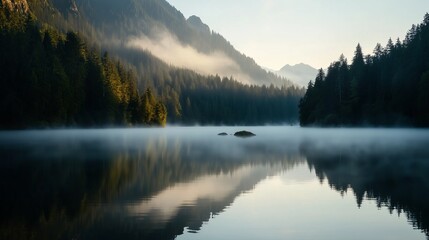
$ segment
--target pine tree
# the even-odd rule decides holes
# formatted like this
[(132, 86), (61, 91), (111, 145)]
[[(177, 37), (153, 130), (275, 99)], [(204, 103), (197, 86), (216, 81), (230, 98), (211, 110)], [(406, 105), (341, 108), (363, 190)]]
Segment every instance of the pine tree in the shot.
[[(300, 104), (300, 117), (302, 125), (320, 124), (325, 125), (332, 125), (338, 120), (340, 124), (351, 125), (370, 124), (383, 125), (429, 126), (429, 94), (429, 70), (428, 66), (429, 58), (429, 17), (426, 13), (423, 23), (419, 25), (413, 25), (403, 42), (398, 39), (395, 44), (389, 39), (385, 48), (379, 44), (375, 47), (373, 56), (368, 56), (364, 59), (361, 46), (357, 45), (351, 66), (341, 59), (337, 62), (332, 63), (329, 68), (324, 81), (320, 81), (320, 76), (317, 77), (314, 87), (310, 86)], [(336, 107), (339, 103), (340, 109), (339, 113)]]
[(155, 117), (156, 100), (152, 92), (151, 88), (147, 88), (144, 93), (142, 97), (143, 117), (143, 122), (148, 125), (154, 124), (152, 123), (154, 122), (156, 115)]
[(167, 110), (165, 106), (162, 102), (157, 102), (155, 108), (155, 114), (153, 123), (160, 126), (165, 126), (167, 122)]

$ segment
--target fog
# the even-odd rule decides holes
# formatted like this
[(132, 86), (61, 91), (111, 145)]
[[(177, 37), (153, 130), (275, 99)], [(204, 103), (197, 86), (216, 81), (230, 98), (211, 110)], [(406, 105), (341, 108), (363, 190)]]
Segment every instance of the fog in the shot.
[(168, 64), (176, 67), (190, 69), (203, 75), (218, 75), (227, 77), (231, 77), (245, 84), (250, 84), (255, 82), (250, 76), (242, 72), (238, 64), (229, 57), (223, 52), (219, 51), (215, 51), (209, 54), (203, 53), (198, 51), (191, 46), (182, 44), (176, 37), (164, 29), (153, 30), (152, 38), (144, 35), (130, 37), (127, 42), (126, 46), (135, 49), (148, 51)]
[[(429, 131), (420, 129), (329, 129), (280, 126), (278, 127), (180, 127), (129, 129), (70, 130), (34, 131), (22, 131), (0, 132), (0, 150), (14, 151), (14, 149), (21, 152), (23, 147), (28, 148), (22, 155), (37, 154), (33, 157), (55, 158), (59, 156), (75, 156), (82, 154), (89, 158), (97, 158), (101, 155), (120, 154), (125, 151), (153, 150), (153, 143), (164, 147), (160, 150), (176, 151), (204, 158), (211, 155), (215, 159), (233, 160), (266, 161), (272, 159), (281, 159), (286, 156), (300, 158), (303, 151), (317, 152), (326, 155), (335, 154), (339, 152), (351, 154), (371, 154), (376, 153), (394, 155), (398, 153), (405, 154), (413, 154), (417, 153), (429, 156)], [(236, 131), (249, 130), (256, 134), (255, 137), (243, 139), (232, 136)], [(217, 136), (221, 132), (227, 132), (228, 136)], [(189, 147), (193, 152), (186, 151)]]
[[(248, 220), (249, 210), (258, 210), (264, 213), (282, 212), (281, 217), (296, 222), (296, 218), (283, 213), (288, 206), (296, 210), (303, 220), (316, 219), (312, 213), (320, 210), (321, 195), (317, 191), (328, 183), (327, 193), (335, 197), (335, 201), (329, 200), (328, 216), (333, 216), (331, 223), (340, 224), (344, 222), (334, 211), (361, 213), (359, 207), (368, 205), (368, 201), (377, 206), (371, 213), (378, 216), (382, 208), (404, 214), (413, 227), (429, 235), (429, 176), (429, 131), (420, 129), (326, 129), (283, 126), (269, 127), (223, 127), (187, 127), (108, 129), (12, 131), (0, 132), (0, 159), (8, 159), (0, 162), (0, 179), (5, 189), (1, 204), (12, 220), (23, 219), (34, 213), (36, 217), (61, 209), (80, 220), (72, 219), (62, 226), (54, 225), (55, 229), (84, 229), (85, 234), (98, 234), (123, 232), (127, 239), (171, 239), (181, 233), (185, 227), (195, 232), (200, 230), (205, 223), (241, 204), (243, 211), (235, 220)], [(260, 207), (244, 204), (240, 201), (250, 196), (262, 186), (271, 192), (264, 192)], [(233, 133), (246, 129), (257, 135), (250, 138), (236, 138)], [(348, 198), (355, 201), (344, 209), (339, 207), (347, 193), (351, 193)], [(291, 204), (290, 197), (306, 198), (307, 204)], [(263, 222), (273, 224), (273, 218), (259, 218), (255, 223)], [(302, 188), (310, 185), (313, 189), (305, 193)], [(279, 195), (280, 191), (289, 189), (292, 185), (292, 190)], [(217, 136), (221, 132), (227, 132), (228, 136)], [(360, 217), (361, 221), (368, 222), (368, 217)], [(15, 194), (18, 188), (22, 194)], [(273, 208), (275, 202), (281, 204)]]

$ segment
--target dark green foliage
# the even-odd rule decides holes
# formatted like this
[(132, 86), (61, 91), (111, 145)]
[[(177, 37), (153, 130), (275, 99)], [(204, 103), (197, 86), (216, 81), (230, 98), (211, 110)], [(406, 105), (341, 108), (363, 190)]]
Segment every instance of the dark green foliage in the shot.
[[(121, 46), (111, 50), (111, 39), (125, 41), (132, 36), (139, 36), (143, 34), (150, 37), (158, 36), (161, 29), (167, 31), (185, 45), (188, 45), (200, 52), (210, 54), (214, 52), (222, 52), (237, 63), (242, 71), (254, 79), (254, 84), (271, 84), (292, 86), (291, 82), (272, 73), (266, 71), (256, 64), (254, 60), (237, 51), (224, 37), (217, 33), (210, 31), (201, 31), (192, 21), (185, 18), (183, 14), (164, 0), (43, 0), (28, 0), (30, 7), (41, 23), (51, 25), (63, 31), (68, 31), (72, 30), (80, 33), (88, 42), (95, 43), (112, 54), (117, 55), (117, 50), (125, 50), (126, 46)], [(121, 55), (123, 61), (133, 62), (131, 55)], [(136, 72), (141, 77), (145, 76), (140, 72)], [(77, 11), (72, 10), (75, 6), (77, 7)]]
[(162, 102), (158, 102), (155, 106), (155, 116), (154, 120), (156, 125), (165, 126), (167, 122), (167, 109), (163, 103)]
[(272, 83), (277, 84), (283, 82), (291, 86), (290, 82), (266, 71), (256, 64), (254, 60), (238, 52), (224, 37), (217, 33), (213, 32), (209, 29), (201, 30), (198, 25), (204, 25), (201, 21), (197, 23), (191, 21), (194, 18), (187, 19), (176, 9), (164, 0), (76, 0), (81, 16), (80, 20), (84, 20), (94, 26), (101, 35), (112, 36), (122, 39), (126, 39), (130, 36), (137, 36), (143, 33), (149, 36), (159, 34), (158, 26), (162, 26), (173, 35), (177, 37), (179, 41), (196, 49), (197, 51), (210, 54), (216, 51), (221, 51), (236, 62), (243, 72), (254, 78), (258, 83), (268, 85)]
[(201, 84), (203, 77), (197, 74), (189, 75), (183, 70), (175, 70), (170, 73), (176, 79), (171, 84), (178, 84), (177, 89), (181, 89), (180, 94), (180, 102), (182, 110), (182, 116), (175, 121), (181, 123), (190, 124), (194, 124), (198, 123), (206, 125), (214, 124), (237, 125), (254, 125), (272, 123), (296, 123), (298, 116), (298, 112), (297, 105), (303, 90), (294, 87), (288, 88), (278, 88), (271, 85), (270, 87), (262, 86), (252, 86), (244, 85), (232, 79), (224, 78), (222, 79), (218, 76), (212, 76), (205, 79), (205, 83)]
[(300, 103), (300, 122), (302, 126), (315, 125), (333, 126), (340, 125), (352, 126), (357, 125), (392, 126), (408, 126), (429, 127), (429, 14), (426, 14), (423, 23), (417, 26), (413, 25), (403, 43), (398, 39), (395, 44), (390, 38), (385, 48), (379, 44), (375, 47), (373, 56), (363, 56), (361, 46), (357, 46), (352, 64), (348, 65), (343, 57), (329, 66), (326, 76), (318, 76), (314, 85), (310, 84), (306, 93)]
[[(120, 124), (143, 124), (144, 115), (140, 113), (142, 107), (139, 98), (135, 75), (120, 64), (114, 61), (105, 54), (102, 60), (95, 51), (89, 51), (82, 39), (77, 34), (70, 32), (65, 36), (52, 29), (41, 31), (31, 16), (11, 11), (7, 8), (2, 7), (0, 16), (11, 16), (5, 20), (9, 24), (3, 24), (0, 33), (0, 47), (1, 57), (0, 64), (1, 82), (4, 92), (0, 97), (1, 110), (0, 128), (9, 128), (67, 126), (73, 125), (84, 126)], [(161, 125), (165, 122), (165, 107), (161, 104), (158, 108), (162, 118)], [(20, 21), (25, 18), (26, 22)]]
[(151, 89), (147, 88), (144, 93), (141, 100), (143, 109), (144, 123), (148, 125), (156, 125), (165, 126), (167, 121), (167, 109), (165, 105), (160, 101), (157, 101), (154, 96)]
[[(242, 124), (291, 123), (296, 122), (298, 117), (298, 102), (305, 90), (293, 87), (255, 86), (244, 85), (230, 78), (221, 79), (217, 76), (203, 76), (189, 70), (177, 69), (166, 64), (147, 52), (137, 51), (120, 46), (103, 43), (107, 30), (97, 18), (100, 9), (93, 9), (90, 17), (84, 15), (89, 8), (86, 2), (76, 1), (79, 7), (86, 6), (78, 14), (70, 9), (72, 1), (44, 1), (28, 0), (31, 13), (38, 17), (19, 17), (18, 26), (3, 27), (1, 68), (5, 73), (3, 80), (7, 82), (6, 94), (1, 97), (3, 116), (1, 127), (6, 128), (24, 127), (118, 125), (165, 125), (168, 117), (168, 122), (178, 124)], [(158, 11), (143, 13), (137, 13), (155, 19), (170, 19), (168, 29), (176, 24), (185, 26), (181, 18), (174, 24), (174, 18), (162, 15), (164, 11), (178, 13), (175, 9), (158, 8), (159, 2), (143, 1)], [(113, 54), (113, 58), (106, 54), (100, 58), (98, 47)], [(109, 1), (103, 7), (112, 8), (113, 1)], [(90, 2), (101, 6), (103, 1), (93, 0)], [(135, 9), (125, 4), (117, 7), (131, 9)], [(122, 24), (121, 29), (132, 31)], [(219, 34), (219, 44), (224, 40)], [(231, 53), (235, 51), (229, 44)], [(150, 96), (146, 90), (150, 88)], [(79, 31), (79, 36), (73, 32)]]
[(121, 59), (127, 59), (131, 66), (137, 66), (136, 71), (144, 74), (140, 78), (139, 90), (143, 92), (148, 87), (152, 87), (165, 104), (167, 108), (169, 123), (192, 125), (197, 124), (210, 125), (214, 124), (243, 125), (247, 124), (254, 125), (270, 123), (274, 124), (289, 123), (296, 123), (298, 118), (298, 107), (299, 99), (304, 95), (304, 89), (293, 87), (285, 87), (245, 85), (230, 78), (222, 78), (218, 76), (203, 76), (192, 71), (184, 69), (179, 69), (171, 67), (152, 56), (138, 51), (111, 49), (111, 52), (117, 52)]

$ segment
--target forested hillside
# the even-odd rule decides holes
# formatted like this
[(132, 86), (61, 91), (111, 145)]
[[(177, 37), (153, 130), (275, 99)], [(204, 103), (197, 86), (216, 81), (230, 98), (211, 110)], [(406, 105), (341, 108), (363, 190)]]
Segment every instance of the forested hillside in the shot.
[[(155, 89), (155, 94), (160, 97), (167, 106), (169, 123), (192, 124), (204, 122), (214, 114), (208, 115), (203, 112), (212, 110), (206, 107), (211, 106), (218, 109), (235, 107), (231, 111), (216, 111), (215, 119), (209, 119), (210, 124), (253, 124), (297, 122), (299, 98), (304, 94), (304, 89), (297, 88), (260, 68), (254, 61), (238, 52), (220, 35), (209, 31), (200, 31), (204, 28), (198, 18), (192, 17), (187, 21), (181, 13), (164, 0), (109, 0), (105, 1), (99, 0), (79, 1), (69, 0), (50, 0), (42, 1), (30, 0), (29, 4), (40, 21), (46, 24), (53, 25), (60, 29), (67, 29), (78, 30), (91, 45), (108, 51), (137, 73), (138, 88), (142, 91), (149, 87)], [(237, 61), (242, 69), (259, 81), (259, 85), (263, 83), (278, 83), (274, 89), (261, 94), (270, 84), (265, 87), (247, 87), (242, 84), (234, 83), (236, 99), (250, 94), (256, 97), (250, 102), (241, 100), (242, 105), (232, 103), (227, 106), (224, 105), (223, 89), (220, 84), (209, 82), (214, 79), (218, 82), (225, 77), (208, 77), (188, 70), (175, 68), (161, 61), (149, 52), (133, 49), (126, 46), (129, 36), (137, 35), (142, 33), (149, 36), (157, 34), (157, 29), (166, 29), (175, 36), (184, 44), (188, 44), (204, 54), (220, 49)], [(210, 89), (210, 93), (219, 96), (215, 98), (207, 94), (197, 98), (200, 89)], [(255, 100), (257, 95), (262, 96), (265, 104), (251, 105)], [(274, 113), (278, 116), (275, 120), (269, 117), (273, 114), (264, 114), (268, 111)], [(244, 111), (250, 111), (244, 115), (232, 116), (230, 112), (237, 114)], [(251, 118), (245, 118), (252, 113), (259, 115)], [(286, 110), (278, 106), (289, 106)], [(259, 105), (261, 109), (253, 109)], [(234, 123), (233, 119), (240, 119)], [(251, 72), (256, 70), (257, 74)], [(245, 62), (249, 63), (244, 67)], [(254, 69), (250, 71), (244, 69)], [(259, 119), (256, 121), (250, 119)]]
[[(65, 29), (72, 28), (106, 48), (116, 47), (111, 54), (117, 54), (116, 50), (127, 48), (126, 41), (131, 37), (137, 37), (144, 36), (159, 42), (160, 35), (166, 34), (178, 40), (178, 44), (189, 47), (202, 54), (209, 55), (220, 53), (234, 62), (235, 69), (233, 76), (239, 81), (243, 81), (247, 83), (260, 85), (264, 84), (268, 85), (273, 84), (277, 86), (291, 86), (291, 82), (266, 71), (256, 64), (254, 60), (237, 51), (223, 36), (214, 32), (196, 16), (186, 19), (183, 14), (164, 0), (46, 0), (42, 1), (34, 0), (29, 0), (31, 7), (42, 21), (55, 24), (59, 28)], [(210, 73), (229, 76), (230, 71), (223, 72), (219, 70), (220, 72)], [(124, 59), (129, 60), (129, 55), (120, 54)], [(242, 76), (246, 78), (240, 80)], [(173, 61), (171, 64), (176, 65)]]
[(330, 65), (326, 74), (321, 70), (315, 80), (308, 85), (308, 89), (300, 104), (300, 122), (302, 126), (315, 125), (347, 125), (400, 126), (412, 126), (429, 127), (429, 14), (426, 14), (422, 23), (418, 25), (413, 25), (402, 42), (398, 38), (395, 42), (390, 39), (384, 48), (379, 44), (375, 47), (373, 55), (363, 56), (361, 46), (357, 46), (351, 65), (350, 66), (344, 56)]
[[(172, 67), (146, 52), (135, 51), (116, 45), (108, 47), (96, 41), (104, 35), (91, 24), (81, 19), (81, 14), (74, 1), (54, 1), (64, 3), (63, 8), (51, 4), (54, 2), (32, 0), (12, 1), (12, 3), (24, 2), (27, 8), (23, 10), (9, 6), (6, 0), (1, 0), (1, 31), (0, 35), (1, 51), (0, 69), (5, 93), (1, 97), (1, 109), (2, 113), (1, 128), (71, 126), (140, 125), (165, 125), (168, 116), (168, 122), (186, 124), (246, 124), (289, 123), (297, 121), (298, 113), (297, 104), (304, 91), (295, 87), (253, 86), (241, 84), (233, 79), (216, 76), (204, 76), (189, 70)], [(111, 50), (113, 58), (103, 51)], [(80, 29), (79, 34), (74, 32)]]
[(52, 28), (40, 29), (32, 15), (18, 8), (1, 6), (0, 11), (0, 79), (3, 93), (0, 97), (1, 110), (0, 128), (42, 127), (55, 126), (97, 126), (133, 124), (164, 125), (166, 121), (166, 108), (160, 101), (156, 100), (149, 89), (141, 96), (137, 88), (136, 75), (118, 62), (110, 58), (106, 53), (101, 58), (99, 53), (89, 49), (80, 37), (73, 32), (69, 32), (64, 35)]

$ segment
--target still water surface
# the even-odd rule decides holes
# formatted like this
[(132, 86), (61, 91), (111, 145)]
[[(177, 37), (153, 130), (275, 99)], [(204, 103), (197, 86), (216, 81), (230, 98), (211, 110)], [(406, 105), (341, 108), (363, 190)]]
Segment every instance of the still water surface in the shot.
[[(58, 130), (0, 132), (0, 239), (409, 239), (428, 239), (429, 227), (429, 130), (389, 129), (305, 129), (295, 127), (171, 127), (161, 129)], [(253, 131), (257, 137), (243, 139), (232, 136), (216, 136), (221, 132), (233, 133), (244, 129)]]

